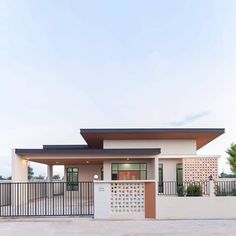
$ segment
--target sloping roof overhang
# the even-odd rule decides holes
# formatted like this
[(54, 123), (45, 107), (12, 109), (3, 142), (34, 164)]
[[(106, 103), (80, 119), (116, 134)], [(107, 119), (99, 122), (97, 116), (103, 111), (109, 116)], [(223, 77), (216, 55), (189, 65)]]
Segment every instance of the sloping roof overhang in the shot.
[(222, 128), (183, 128), (185, 129), (179, 128), (146, 128), (142, 129), (81, 129), (80, 132), (82, 136), (87, 143), (90, 148), (103, 148), (103, 140), (129, 140), (162, 139), (192, 139), (196, 140), (197, 149), (199, 149), (207, 144), (224, 133), (226, 131)]

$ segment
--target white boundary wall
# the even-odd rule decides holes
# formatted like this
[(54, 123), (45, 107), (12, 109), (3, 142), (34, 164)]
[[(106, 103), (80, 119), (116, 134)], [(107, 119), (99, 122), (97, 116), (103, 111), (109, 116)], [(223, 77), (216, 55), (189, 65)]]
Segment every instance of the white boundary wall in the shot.
[(229, 197), (231, 196), (223, 197), (190, 197), (162, 196), (158, 196), (156, 203), (156, 209), (157, 219), (229, 219), (236, 218), (236, 196)]
[[(145, 219), (145, 188), (144, 184), (147, 182), (155, 182), (153, 181), (146, 180), (142, 181), (129, 181), (94, 181), (94, 218), (97, 219)], [(113, 193), (114, 196), (112, 197), (112, 186), (113, 186), (115, 193)], [(119, 209), (115, 210), (115, 206), (111, 207), (114, 203)]]

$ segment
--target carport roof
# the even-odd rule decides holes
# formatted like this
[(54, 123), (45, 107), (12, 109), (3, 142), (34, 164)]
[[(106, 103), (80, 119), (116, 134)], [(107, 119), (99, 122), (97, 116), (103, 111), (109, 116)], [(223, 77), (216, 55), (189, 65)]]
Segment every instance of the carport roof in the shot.
[(71, 145), (62, 145), (64, 147), (61, 147), (61, 145), (56, 145), (58, 147), (52, 148), (45, 148), (45, 145), (43, 149), (15, 149), (15, 153), (21, 155), (21, 156), (38, 155), (65, 155), (63, 154), (70, 155), (83, 155), (83, 156), (87, 155), (91, 156), (96, 155), (100, 156), (115, 155), (136, 155), (134, 156), (143, 155), (155, 155), (160, 154), (161, 151), (160, 148), (152, 148), (132, 149), (105, 149), (87, 148), (81, 147), (83, 148), (79, 148), (71, 147)]

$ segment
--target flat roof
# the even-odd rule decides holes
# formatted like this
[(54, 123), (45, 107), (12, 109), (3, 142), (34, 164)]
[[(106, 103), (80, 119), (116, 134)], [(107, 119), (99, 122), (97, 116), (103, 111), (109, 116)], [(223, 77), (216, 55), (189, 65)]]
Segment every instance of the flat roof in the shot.
[(62, 154), (71, 155), (88, 155), (90, 156), (95, 155), (99, 155), (103, 156), (108, 155), (136, 155), (134, 156), (143, 155), (155, 155), (160, 154), (161, 150), (160, 148), (152, 148), (132, 149), (105, 149), (85, 148), (56, 148), (44, 148), (42, 149), (15, 149), (15, 153), (20, 155), (22, 156), (39, 155), (64, 155)]
[(117, 129), (113, 129), (107, 128), (109, 129), (81, 129), (80, 132), (82, 136), (87, 143), (90, 148), (103, 148), (103, 140), (129, 140), (162, 139), (192, 139), (196, 140), (197, 149), (199, 149), (207, 144), (221, 135), (225, 132), (225, 128), (147, 128)]

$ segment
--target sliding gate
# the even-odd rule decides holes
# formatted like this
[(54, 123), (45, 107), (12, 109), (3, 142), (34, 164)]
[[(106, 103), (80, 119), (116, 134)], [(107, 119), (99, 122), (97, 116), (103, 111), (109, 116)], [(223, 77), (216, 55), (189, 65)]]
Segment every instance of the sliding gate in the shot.
[(92, 215), (94, 214), (94, 186), (93, 182), (28, 182), (26, 183), (0, 183), (0, 217), (23, 216), (69, 216)]

